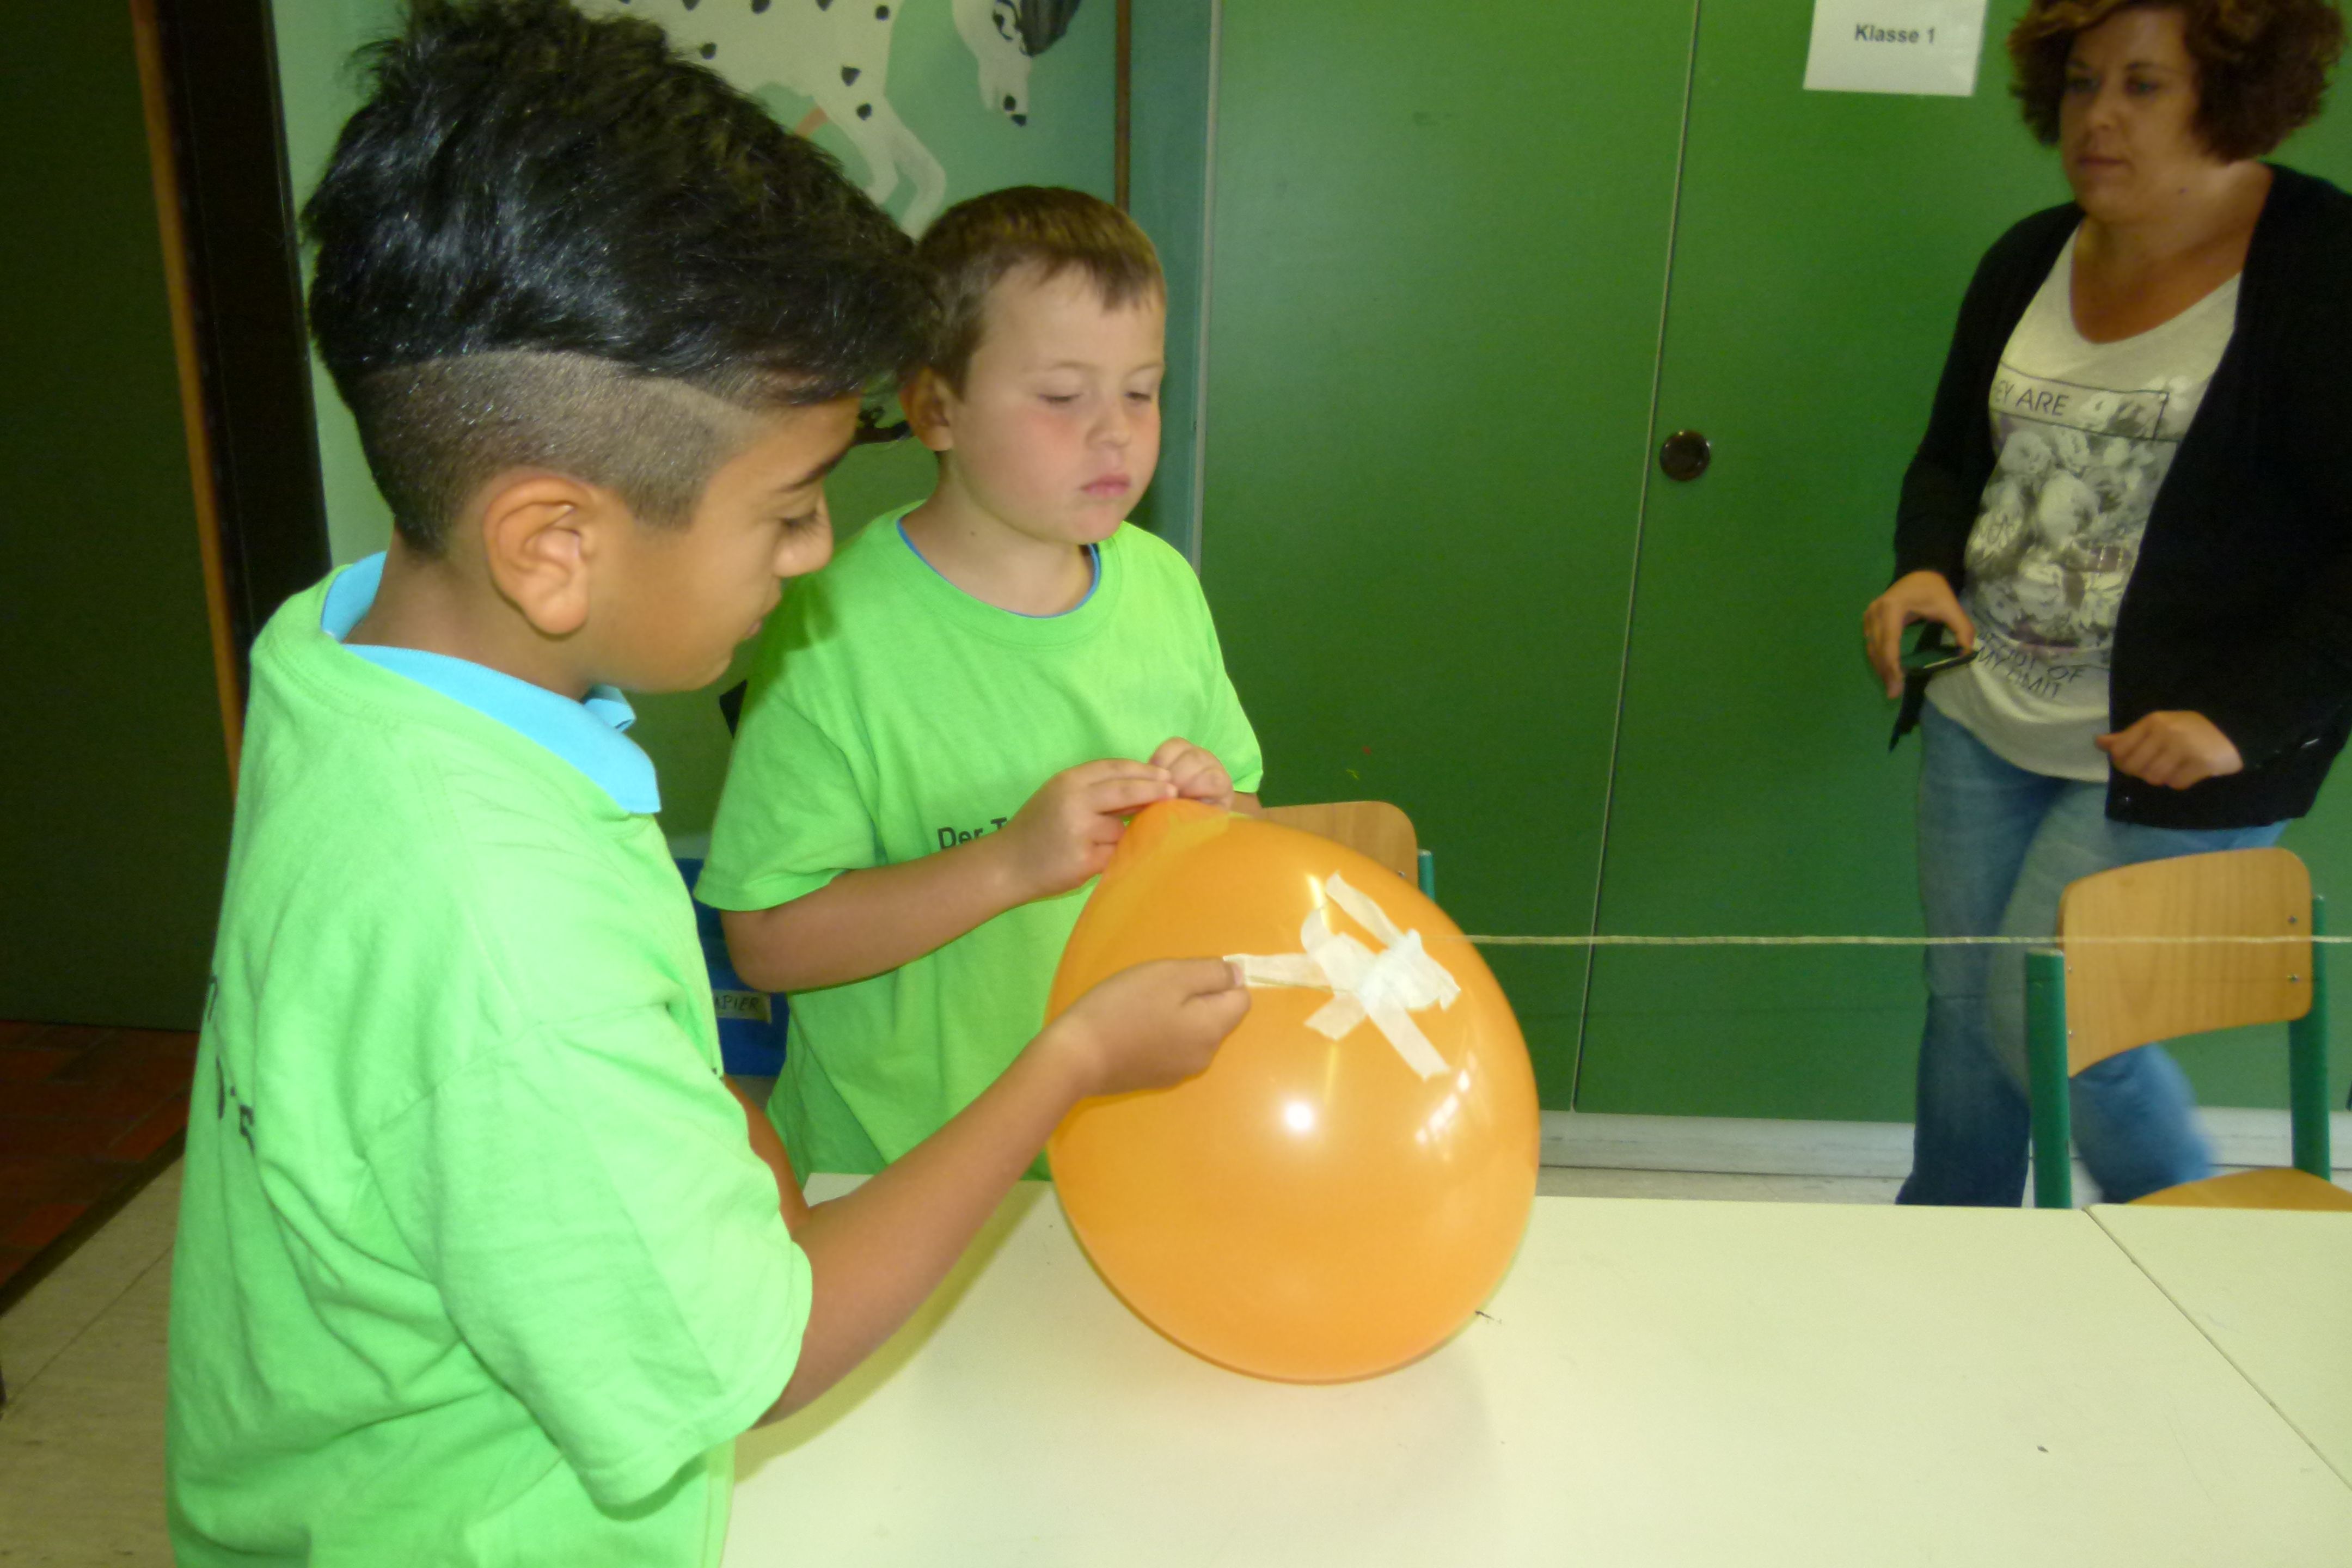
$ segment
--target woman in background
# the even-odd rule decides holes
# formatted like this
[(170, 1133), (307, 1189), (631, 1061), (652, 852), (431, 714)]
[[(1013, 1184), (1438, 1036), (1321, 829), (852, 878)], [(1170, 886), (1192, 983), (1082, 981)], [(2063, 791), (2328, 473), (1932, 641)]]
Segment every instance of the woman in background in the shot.
[[(2052, 935), (2065, 884), (2119, 864), (2275, 842), (2285, 820), (2307, 812), (2352, 720), (2352, 199), (2330, 184), (2259, 160), (2318, 111), (2344, 32), (2329, 0), (2035, 0), (2008, 40), (2027, 125), (2059, 154), (2075, 201), (2024, 219), (1986, 254), (1966, 295), (1925, 438), (1906, 477), (1896, 528), (1896, 580), (1864, 613), (1865, 647), (1891, 697), (1902, 691), (1901, 637), (1909, 624), (1930, 621), (1975, 658), (1927, 685), (1919, 815), (1920, 878), (1930, 935)], [(1930, 948), (1913, 1170), (1899, 1202), (2012, 1205), (2021, 1202), (2028, 1149), (2021, 948)], [(2105, 1197), (2120, 1202), (2211, 1173), (2185, 1076), (2159, 1047), (2142, 1047), (2087, 1069), (2073, 1080), (2077, 1146)]]

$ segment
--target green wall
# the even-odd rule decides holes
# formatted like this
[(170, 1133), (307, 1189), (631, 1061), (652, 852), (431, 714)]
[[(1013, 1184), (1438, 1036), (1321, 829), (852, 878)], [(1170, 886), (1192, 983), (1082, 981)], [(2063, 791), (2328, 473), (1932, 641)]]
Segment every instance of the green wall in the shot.
[[(1999, 42), (2018, 0), (1998, 0), (1973, 99), (1801, 91), (1809, 30), (1805, 16), (1759, 0), (1706, 0), (1701, 5), (1655, 432), (1697, 426), (1714, 441), (1715, 464), (1696, 483), (1652, 479), (1640, 521), (1640, 562), (1622, 700), (1600, 931), (1666, 934), (1914, 933), (1919, 930), (1911, 820), (1917, 748), (1888, 756), (1885, 701), (1860, 665), (1858, 615), (1889, 575), (1892, 502), (1921, 430), (1962, 291), (1984, 247), (2024, 213), (2066, 198), (2053, 158), (2031, 142), (2005, 96)], [(1916, 952), (1883, 949), (1658, 949), (1602, 952), (1594, 958), (1575, 1089), (1580, 1109), (1907, 1120), (1923, 998)]]
[[(360, 102), (360, 82), (351, 59), (355, 49), (394, 26), (401, 11), (400, 0), (275, 0), (272, 9), (288, 160), (296, 208), (308, 199), (323, 170), (340, 129)], [(314, 354), (312, 361), (313, 401), (331, 555), (339, 565), (383, 549), (391, 532), (390, 513), (369, 476), (355, 428), (330, 378)]]
[[(1338, 26), (1328, 6), (1268, 0), (1224, 9), (1220, 57), (1202, 570), (1237, 688), (1265, 743), (1269, 803), (1377, 797), (1400, 804), (1437, 854), (1441, 894), (1465, 931), (1566, 932), (1590, 930), (1596, 892), (1674, 202), (1691, 20), (1690, 6), (1477, 6), (1434, 28), (1413, 0), (1365, 0)], [(1580, 956), (1493, 952), (1555, 1103), (1565, 1097), (1583, 1005)]]
[(1129, 211), (1156, 243), (1168, 283), (1168, 364), (1162, 385), (1162, 442), (1159, 474), (1138, 510), (1137, 520), (1198, 562), (1199, 531), (1200, 353), (1208, 302), (1207, 246), (1219, 4), (1214, 0), (1140, 0), (1132, 12)]
[(116, 4), (22, 7), (0, 52), (1, 228), (0, 468), (9, 481), (0, 495), (0, 668), (6, 668), (6, 741), (0, 775), (8, 826), (0, 860), (0, 1018), (191, 1028), (200, 1012), (229, 827), (227, 771), (129, 7)]
[[(1774, 0), (1571, 9), (1513, 0), (1430, 26), (1407, 0), (1363, 0), (1342, 26), (1308, 0), (1264, 0), (1226, 10), (1219, 56), (1203, 572), (1237, 683), (1266, 744), (1270, 801), (1382, 797), (1404, 805), (1436, 854), (1446, 904), (1468, 931), (1538, 934), (1917, 934), (1911, 810), (1917, 751), (1886, 755), (1887, 710), (1860, 658), (1859, 612), (1887, 579), (1895, 494), (1924, 421), (1963, 287), (1981, 251), (2015, 218), (2065, 196), (2053, 155), (2033, 145), (2008, 97), (2000, 39), (2023, 0), (1994, 0), (1978, 92), (1969, 100), (1802, 92), (1809, 8)], [(1624, 1112), (1906, 1120), (1924, 996), (1916, 949), (1491, 951), (1527, 1030), (1547, 1105)], [(2181, 1051), (2209, 1103), (2282, 1104), (2284, 1058), (2204, 1041)], [(2340, 783), (2289, 837), (2326, 889), (2352, 889), (2352, 811)], [(2352, 182), (2352, 119), (2339, 110), (2283, 151), (2284, 160)], [(1687, 426), (1713, 438), (1714, 468), (1687, 486), (1656, 473), (1658, 441)]]

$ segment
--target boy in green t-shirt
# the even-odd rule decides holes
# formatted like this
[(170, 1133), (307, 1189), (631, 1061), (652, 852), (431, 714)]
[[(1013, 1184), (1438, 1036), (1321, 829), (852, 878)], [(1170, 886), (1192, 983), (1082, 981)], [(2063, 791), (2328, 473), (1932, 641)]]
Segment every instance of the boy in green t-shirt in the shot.
[(824, 571), (793, 584), (760, 647), (698, 896), (722, 910), (733, 964), (751, 984), (792, 994), (793, 1037), (769, 1110), (800, 1170), (870, 1172), (915, 1145), (992, 1083), (1040, 1025), (1053, 971), (1094, 878), (1136, 808), (1176, 795), (1254, 810), (1260, 748), (1232, 688), (1197, 577), (1169, 546), (1123, 521), (1156, 466), (1165, 287), (1150, 242), (1124, 213), (1079, 191), (1021, 187), (974, 198), (940, 216), (916, 251), (935, 299), (932, 337), (900, 390), (912, 429), (939, 456), (939, 482), (928, 500), (874, 520)]
[(305, 219), (318, 249), (310, 321), (396, 521), (392, 548), (289, 602), (257, 642), (233, 848), (191, 1117), (171, 1320), (168, 1510), (180, 1564), (688, 1565), (719, 1560), (739, 1432), (813, 1399), (906, 1319), (1078, 1098), (1173, 1081), (1202, 1068), (1248, 1003), (1221, 962), (1149, 965), (1108, 981), (1036, 1037), (971, 1110), (853, 1194), (808, 1209), (763, 1116), (728, 1089), (690, 907), (656, 822), (656, 785), (614, 686), (678, 689), (710, 681), (777, 598), (777, 577), (821, 566), (831, 548), (821, 480), (853, 438), (861, 387), (902, 359), (921, 294), (902, 237), (830, 162), (637, 20), (587, 21), (558, 0), (415, 0), (404, 34), (376, 47), (372, 98), (347, 126)]

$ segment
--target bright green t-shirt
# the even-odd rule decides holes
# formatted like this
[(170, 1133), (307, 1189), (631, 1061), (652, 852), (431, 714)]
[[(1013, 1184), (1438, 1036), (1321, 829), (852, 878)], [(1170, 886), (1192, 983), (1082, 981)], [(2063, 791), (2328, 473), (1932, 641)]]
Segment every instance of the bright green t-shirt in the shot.
[[(845, 871), (909, 861), (1001, 827), (1055, 773), (1105, 757), (1140, 760), (1179, 735), (1217, 755), (1240, 792), (1259, 786), (1261, 751), (1230, 682), (1199, 581), (1182, 557), (1150, 534), (1127, 524), (1099, 546), (1097, 581), (1085, 603), (1060, 616), (1031, 617), (995, 608), (959, 590), (920, 557), (898, 525), (908, 508), (884, 514), (846, 542), (824, 570), (794, 583), (761, 638), (698, 896), (718, 909), (768, 909), (816, 890)], [(923, 958), (863, 982), (793, 994), (785, 1065), (770, 1108), (800, 1172), (874, 1172), (929, 1135), (992, 1083), (1041, 1026), (1050, 980), (1086, 896), (1084, 889), (1009, 910)]]
[(733, 1480), (733, 1444), (790, 1379), (810, 1302), (810, 1269), (781, 1222), (772, 1173), (749, 1150), (740, 1106), (723, 1087), (708, 981), (685, 889), (653, 818), (627, 811), (580, 769), (499, 720), (357, 656), (320, 628), (324, 584), (285, 605), (257, 642), (231, 860), (190, 1120), (170, 1331), (169, 1509), (181, 1568), (226, 1563), (684, 1566), (719, 1562)]

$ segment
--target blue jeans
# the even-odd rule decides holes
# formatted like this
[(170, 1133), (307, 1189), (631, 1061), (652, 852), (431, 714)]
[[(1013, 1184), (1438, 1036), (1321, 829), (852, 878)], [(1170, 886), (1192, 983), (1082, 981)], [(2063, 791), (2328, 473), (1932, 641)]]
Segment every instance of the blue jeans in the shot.
[[(2042, 775), (2010, 764), (1931, 706), (1925, 711), (1918, 812), (1919, 874), (1928, 934), (2053, 936), (2061, 894), (2069, 882), (2114, 867), (2182, 855), (2273, 845), (2284, 824), (2245, 829), (2172, 830), (2114, 821), (2105, 816), (2105, 785)], [(1906, 1204), (2017, 1205), (2022, 1201), (2028, 1162), (2023, 946), (1928, 948), (1928, 1012), (1919, 1058), (1914, 1166), (1896, 1200)], [(2119, 1054), (2074, 1077), (2071, 1096), (2076, 1149), (2106, 1201), (2122, 1202), (2211, 1173), (2210, 1152), (2195, 1122), (2193, 1096), (2182, 1069), (2159, 1047), (2152, 1045)]]

